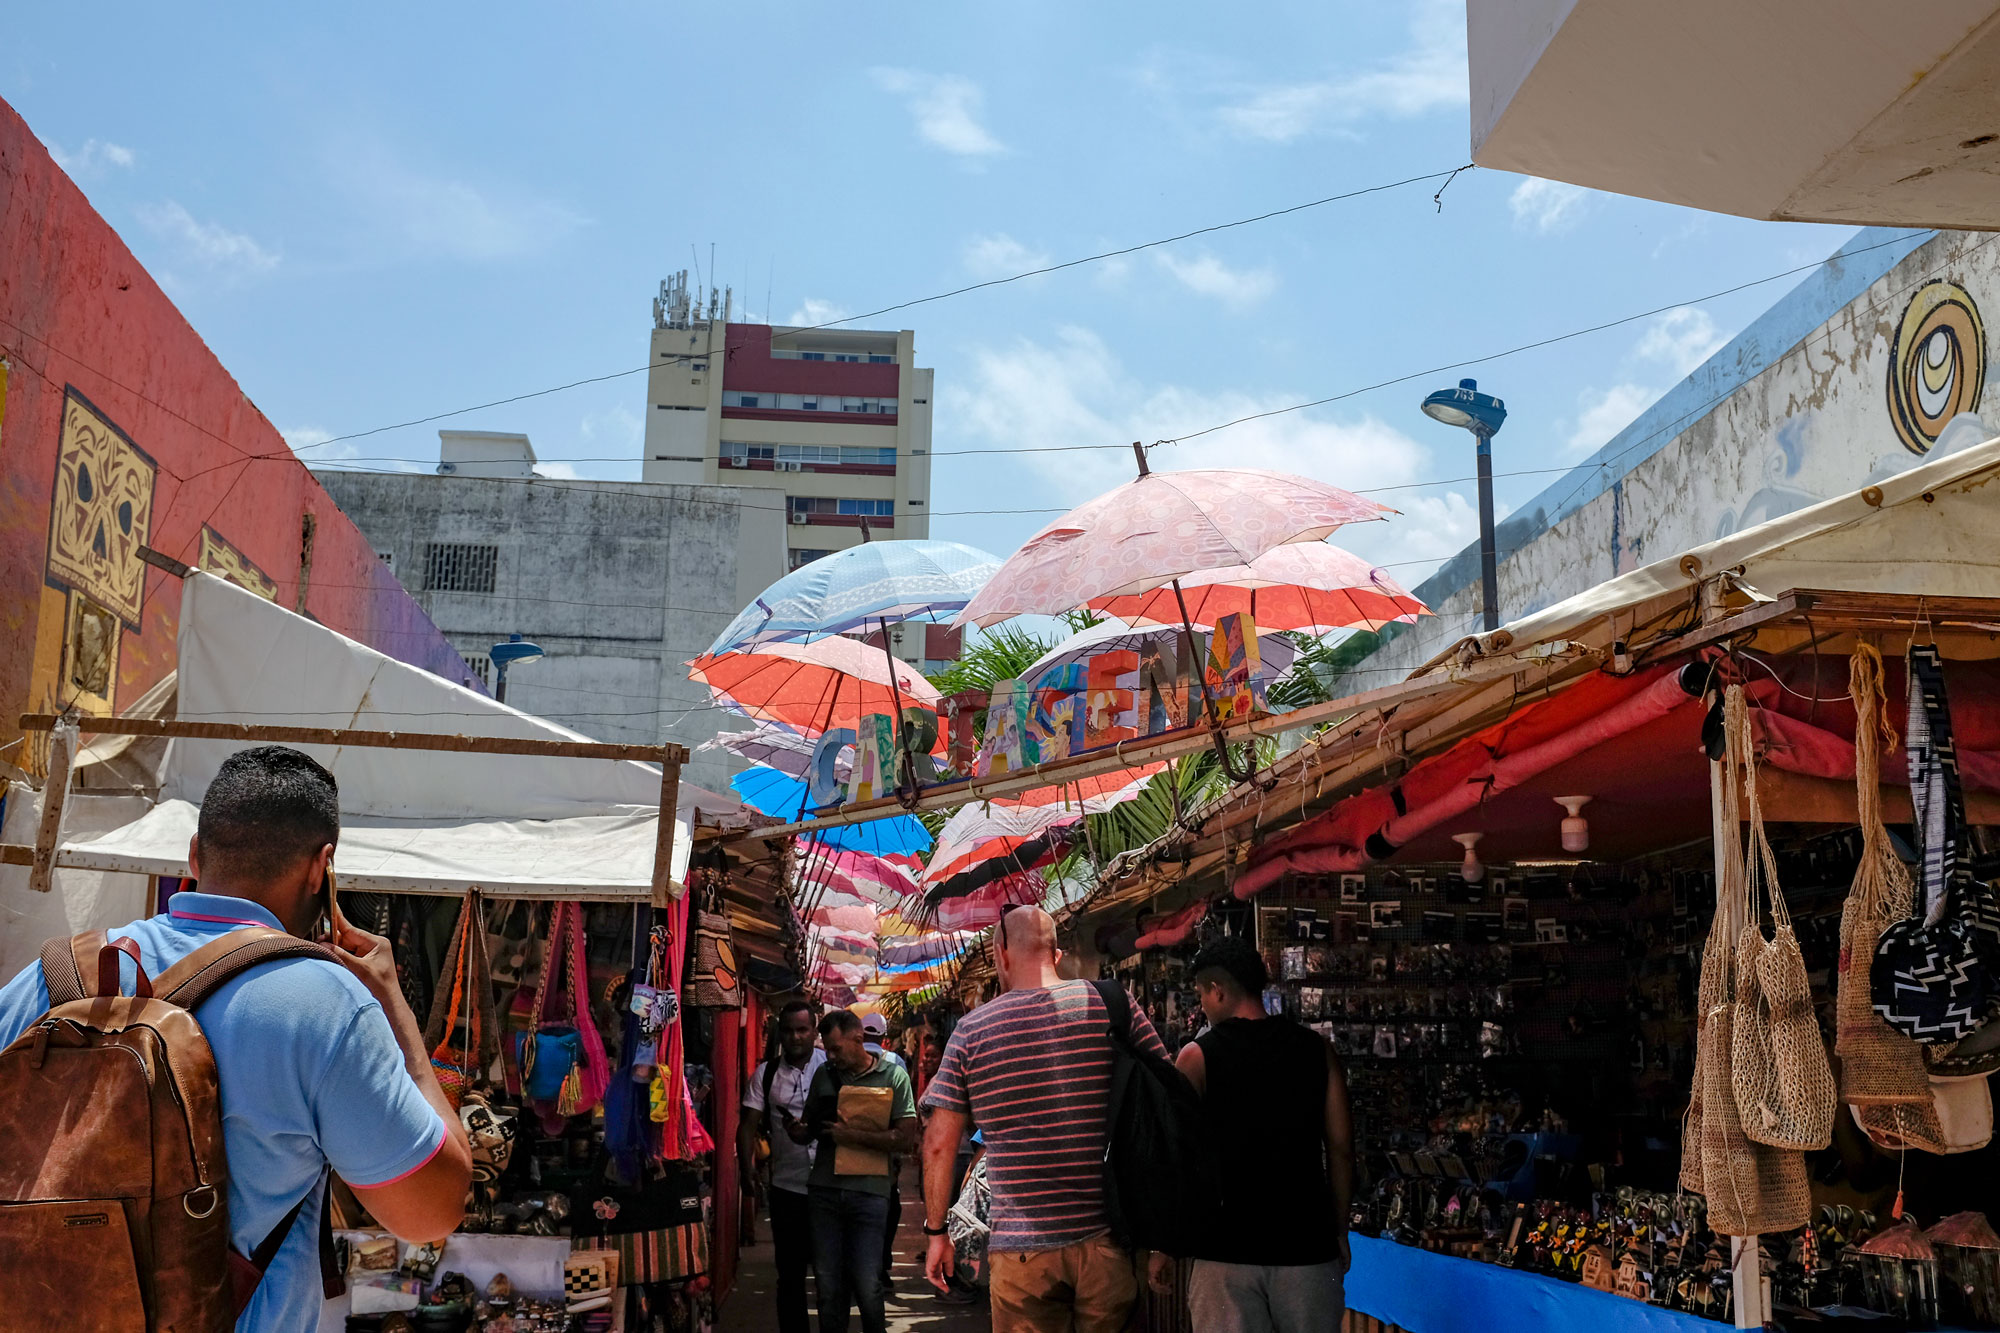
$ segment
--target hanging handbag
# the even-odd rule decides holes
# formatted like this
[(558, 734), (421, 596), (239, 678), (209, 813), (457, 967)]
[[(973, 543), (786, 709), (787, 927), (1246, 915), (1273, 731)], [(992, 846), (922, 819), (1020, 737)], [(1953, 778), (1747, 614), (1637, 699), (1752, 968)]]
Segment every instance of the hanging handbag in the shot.
[(1739, 774), (1747, 762), (1748, 727), (1742, 688), (1734, 684), (1725, 691), (1725, 753), (1722, 769), (1722, 831), (1730, 840), (1717, 857), (1722, 870), (1714, 919), (1704, 949), (1699, 989), (1695, 1087), (1684, 1146), (1695, 1147), (1698, 1164), (1691, 1168), (1684, 1156), (1682, 1182), (1704, 1195), (1711, 1229), (1726, 1235), (1747, 1236), (1794, 1229), (1808, 1222), (1812, 1205), (1804, 1154), (1755, 1142), (1744, 1133), (1733, 1079), (1734, 1022), (1737, 1010), (1735, 927), (1749, 919)]
[[(541, 1114), (545, 1127), (558, 1120), (591, 1111), (601, 1099), (609, 1081), (608, 1059), (589, 1006), (585, 947), (580, 905), (568, 901), (556, 904), (552, 912), (543, 970), (535, 1004), (535, 1030), (525, 1035), (520, 1057), (526, 1094)], [(568, 988), (569, 1021), (557, 1021), (551, 1015), (551, 1000)]]
[(1922, 852), (1923, 915), (1898, 919), (1881, 931), (1869, 972), (1873, 1009), (1897, 1031), (1926, 1045), (1961, 1041), (1985, 1025), (2000, 1005), (1995, 969), (2000, 960), (2000, 909), (1990, 888), (1976, 879), (1958, 853), (1969, 843), (1941, 657), (1935, 645), (1912, 646), (1907, 658), (1909, 681), (1908, 763), (1916, 829)]
[[(1810, 1151), (1828, 1147), (1838, 1103), (1837, 1091), (1813, 1007), (1810, 983), (1784, 898), (1758, 800), (1755, 751), (1745, 707), (1734, 711), (1727, 720), (1742, 727), (1738, 743), (1743, 762), (1743, 798), (1749, 822), (1743, 877), (1745, 916), (1737, 944), (1735, 1005), (1732, 1035), (1732, 1084), (1743, 1131), (1754, 1142), (1776, 1148)], [(1763, 934), (1760, 908), (1767, 909), (1775, 927), (1769, 940)]]
[(448, 950), (425, 1031), (425, 1042), (442, 1091), (455, 1109), (461, 1105), (467, 1090), (485, 1075), (499, 1049), (499, 1034), (491, 991), (481, 893), (473, 888), (466, 893), (453, 940)]
[(698, 1008), (739, 1008), (742, 1003), (741, 988), (729, 921), (720, 889), (721, 872), (703, 871), (703, 904), (695, 913), (695, 973), (688, 985), (689, 1001)]

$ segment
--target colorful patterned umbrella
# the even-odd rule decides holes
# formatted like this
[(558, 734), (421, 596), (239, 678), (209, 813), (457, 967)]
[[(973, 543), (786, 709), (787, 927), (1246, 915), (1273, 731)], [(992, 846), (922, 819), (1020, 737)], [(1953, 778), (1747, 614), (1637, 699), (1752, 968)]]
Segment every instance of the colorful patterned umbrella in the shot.
[[(1193, 573), (1179, 580), (1189, 617), (1195, 625), (1212, 625), (1225, 614), (1249, 611), (1259, 630), (1307, 630), (1317, 634), (1350, 627), (1379, 631), (1385, 624), (1413, 621), (1430, 610), (1383, 570), (1346, 551), (1323, 542), (1302, 542), (1275, 547), (1245, 564)], [(1170, 587), (1091, 600), (1091, 608), (1134, 624), (1149, 622), (1167, 627), (1181, 624), (1180, 601)], [(1269, 659), (1271, 640), (1264, 639), (1262, 650)]]
[[(1098, 653), (1122, 650), (1139, 652), (1151, 643), (1160, 642), (1170, 651), (1178, 651), (1174, 643), (1185, 635), (1176, 611), (1169, 624), (1127, 626), (1111, 620), (1073, 634), (1019, 674), (1019, 678), (1032, 683), (1046, 669), (1083, 661)], [(1298, 655), (1297, 647), (1276, 633), (1258, 635), (1261, 664), (1258, 680), (1268, 684), (1289, 669)], [(1193, 618), (1196, 627), (1212, 624), (1196, 613)], [(1206, 652), (1206, 644), (1197, 641), (1199, 649)], [(1166, 592), (1167, 600), (1172, 602), (1172, 592)], [(1259, 629), (1267, 628), (1259, 621)], [(1279, 548), (1280, 552), (1293, 548)]]
[(1023, 614), (1060, 614), (1104, 597), (1148, 591), (1196, 571), (1242, 565), (1279, 545), (1321, 539), (1346, 523), (1375, 519), (1396, 511), (1330, 485), (1295, 475), (1246, 468), (1144, 473), (1134, 480), (1073, 510), (1041, 530), (1007, 560), (953, 622), (986, 626)]
[(732, 621), (709, 649), (709, 655), (719, 655), (777, 641), (804, 640), (905, 620), (939, 621), (960, 610), (1001, 565), (998, 556), (955, 542), (927, 540), (868, 541), (813, 560), (770, 586)]

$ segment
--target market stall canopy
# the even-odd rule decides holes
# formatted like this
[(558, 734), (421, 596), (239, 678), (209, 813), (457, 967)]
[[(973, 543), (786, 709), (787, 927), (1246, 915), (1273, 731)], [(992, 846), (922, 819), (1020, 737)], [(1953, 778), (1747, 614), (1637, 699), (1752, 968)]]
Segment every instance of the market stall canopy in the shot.
[[(340, 786), (344, 828), (335, 868), (343, 888), (451, 894), (475, 885), (493, 896), (643, 897), (650, 891), (661, 775), (654, 767), (625, 761), (301, 745), (335, 774)], [(323, 726), (350, 729), (571, 741), (590, 739), (393, 659), (223, 580), (198, 572), (186, 578), (179, 631), (178, 716), (182, 721)], [(65, 840), (57, 860), (63, 866), (183, 877), (200, 801), (224, 758), (252, 742), (182, 739), (167, 745), (159, 803), (134, 822), (100, 835)], [(727, 798), (682, 785), (674, 846), (674, 878), (681, 881), (692, 846), (688, 815), (696, 804), (712, 811), (737, 805)]]
[[(1710, 819), (1706, 763), (1699, 748), (1703, 685), (1679, 670), (1726, 643), (1755, 645), (1743, 653), (1748, 689), (1766, 699), (1765, 754), (1778, 779), (1765, 807), (1811, 823), (1853, 796), (1851, 772), (1828, 765), (1824, 699), (1845, 703), (1845, 657), (1857, 633), (1877, 632), (1898, 649), (1916, 626), (1951, 646), (1959, 660), (1995, 657), (1999, 599), (2000, 439), (1925, 462), (1909, 472), (1648, 565), (1490, 632), (1461, 640), (1401, 683), (1348, 698), (1342, 722), (1187, 817), (1188, 831), (1173, 832), (1111, 866), (1098, 907), (1152, 900), (1164, 884), (1217, 871), (1248, 836), (1257, 847), (1230, 885), (1239, 894), (1255, 893), (1287, 872), (1345, 873), (1382, 860), (1458, 860), (1451, 834), (1481, 831), (1480, 856), (1497, 861), (1557, 855), (1558, 795), (1591, 794), (1591, 855), (1616, 857), (1645, 842), (1704, 836)], [(1986, 750), (2000, 744), (1977, 711), (1965, 718), (1970, 795), (1981, 801)], [(1383, 753), (1400, 755), (1399, 775), (1384, 782)], [(1987, 674), (1968, 662), (1961, 674)]]

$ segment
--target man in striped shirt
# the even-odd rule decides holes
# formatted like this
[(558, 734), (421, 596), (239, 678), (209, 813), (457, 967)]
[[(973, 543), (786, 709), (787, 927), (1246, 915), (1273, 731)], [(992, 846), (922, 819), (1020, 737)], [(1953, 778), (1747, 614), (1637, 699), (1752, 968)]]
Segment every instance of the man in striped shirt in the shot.
[[(1113, 1055), (1106, 1006), (1089, 981), (1060, 979), (1054, 921), (1039, 908), (1025, 907), (1004, 915), (995, 932), (997, 972), (1005, 993), (958, 1022), (923, 1102), (932, 1112), (924, 1147), (927, 1276), (942, 1292), (953, 1269), (953, 1250), (943, 1222), (952, 1201), (952, 1167), (962, 1135), (975, 1125), (983, 1133), (991, 1198), (990, 1289), (994, 1333), (1112, 1333), (1123, 1328), (1138, 1293), (1132, 1257), (1110, 1240), (1103, 1187)], [(1133, 1043), (1164, 1058), (1166, 1053), (1148, 1019), (1134, 1006), (1131, 1021)]]

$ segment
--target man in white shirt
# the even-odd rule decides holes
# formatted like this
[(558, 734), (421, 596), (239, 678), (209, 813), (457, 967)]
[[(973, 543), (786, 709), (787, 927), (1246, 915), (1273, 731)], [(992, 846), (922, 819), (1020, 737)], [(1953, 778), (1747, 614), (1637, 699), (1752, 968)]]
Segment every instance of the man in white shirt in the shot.
[(737, 1147), (746, 1194), (757, 1187), (757, 1143), (767, 1136), (771, 1147), (767, 1201), (777, 1275), (778, 1333), (809, 1333), (806, 1275), (812, 1260), (813, 1246), (807, 1191), (814, 1155), (812, 1143), (796, 1143), (788, 1129), (803, 1117), (813, 1074), (827, 1059), (817, 1043), (817, 1030), (811, 1006), (805, 1000), (793, 1000), (780, 1009), (777, 1022), (780, 1059), (758, 1063), (746, 1084)]

